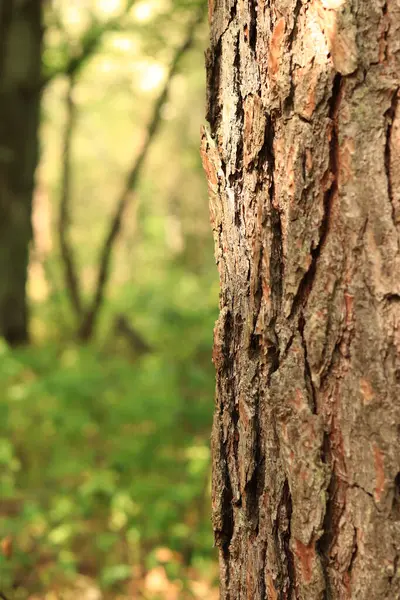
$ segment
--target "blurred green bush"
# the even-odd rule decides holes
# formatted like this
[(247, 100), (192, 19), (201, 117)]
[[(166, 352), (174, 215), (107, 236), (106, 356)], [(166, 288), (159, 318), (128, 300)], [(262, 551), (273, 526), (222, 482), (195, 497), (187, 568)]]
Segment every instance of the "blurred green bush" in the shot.
[(55, 581), (73, 580), (77, 573), (95, 578), (104, 590), (111, 590), (131, 577), (134, 565), (144, 574), (157, 564), (155, 549), (165, 547), (178, 557), (169, 567), (170, 576), (182, 579), (186, 569), (195, 564), (214, 560), (209, 513), (209, 441), (213, 396), (213, 369), (210, 359), (211, 333), (216, 311), (212, 297), (206, 298), (191, 283), (186, 290), (176, 288), (175, 299), (141, 293), (135, 316), (146, 332), (153, 351), (141, 356), (130, 355), (126, 348), (121, 349), (114, 338), (104, 340), (102, 346), (46, 345), (12, 352), (4, 343), (0, 348), (0, 478), (1, 500), (0, 529), (3, 538), (12, 537), (15, 549), (11, 559), (0, 556), (0, 582), (4, 589), (27, 590), (44, 589)]

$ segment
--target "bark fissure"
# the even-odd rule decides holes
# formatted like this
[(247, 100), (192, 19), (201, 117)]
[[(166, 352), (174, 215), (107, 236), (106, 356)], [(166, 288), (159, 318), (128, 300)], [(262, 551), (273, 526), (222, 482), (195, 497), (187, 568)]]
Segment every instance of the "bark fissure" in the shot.
[(249, 38), (249, 45), (251, 49), (255, 52), (257, 43), (257, 0), (248, 0), (250, 9)]
[(399, 87), (393, 91), (390, 108), (386, 111), (385, 116), (387, 125), (386, 126), (384, 161), (387, 184), (387, 190), (389, 201), (391, 205), (392, 219), (395, 227), (398, 226), (393, 192), (391, 158), (391, 140), (393, 123), (398, 103)]
[[(290, 72), (293, 73), (294, 56), (293, 58), (292, 48), (295, 42), (298, 28), (298, 22), (299, 14), (303, 4), (303, 0), (297, 0), (293, 12), (293, 26), (289, 34), (287, 42), (288, 48), (288, 54), (290, 57)], [(293, 109), (294, 98), (295, 92), (295, 86), (293, 76), (290, 79), (290, 90), (288, 95), (285, 101), (285, 108), (287, 113), (290, 114)], [(301, 119), (305, 117), (300, 116)]]
[(389, 2), (385, 1), (382, 7), (382, 11), (383, 31), (381, 39), (381, 44), (383, 47), (380, 52), (382, 61), (385, 62), (388, 60), (388, 44), (387, 42), (390, 23), (388, 20), (388, 3)]
[(294, 595), (294, 600), (298, 598), (296, 590), (296, 573), (293, 553), (290, 547), (291, 530), (290, 525), (292, 513), (292, 503), (289, 485), (287, 479), (285, 479), (282, 496), (282, 502), (285, 507), (287, 520), (287, 523), (283, 529), (282, 542), (284, 553), (288, 576), (285, 582), (283, 580), (284, 592), (283, 600), (291, 600)]
[(217, 125), (220, 120), (221, 107), (218, 101), (218, 97), (220, 86), (221, 48), (221, 37), (213, 51), (207, 48), (205, 55), (207, 82), (206, 105), (206, 119), (210, 125), (211, 133), (215, 132)]
[[(388, 580), (391, 587), (393, 582), (394, 582), (396, 573), (397, 573), (399, 565), (400, 555), (396, 555), (393, 562), (393, 570), (391, 575), (389, 575)], [(398, 591), (396, 588), (392, 591), (396, 592)]]
[(348, 575), (350, 582), (351, 580), (351, 575), (358, 553), (359, 549), (357, 539), (357, 531), (355, 528), (354, 533), (354, 539), (353, 544), (350, 561), (348, 568)]
[[(240, 50), (239, 52), (240, 36), (238, 32), (235, 40), (234, 61), (235, 72), (234, 89), (234, 94), (237, 98), (236, 109), (236, 123), (239, 131), (243, 130), (244, 119), (243, 100), (241, 93), (240, 82), (239, 80), (241, 67), (240, 62)], [(232, 188), (235, 188), (235, 198), (237, 199), (241, 197), (243, 179), (241, 178), (237, 181), (237, 173), (241, 173), (243, 166), (243, 155), (244, 151), (243, 144), (243, 136), (240, 136), (237, 146), (236, 151), (235, 171), (229, 174), (229, 182)], [(240, 208), (236, 201), (235, 208), (235, 217), (237, 220), (236, 225), (240, 228)]]
[(260, 408), (260, 402), (258, 396), (255, 403), (255, 420), (254, 425), (255, 431), (254, 468), (253, 472), (245, 487), (246, 493), (246, 515), (252, 535), (258, 536), (259, 532), (259, 521), (260, 501), (264, 486), (264, 474), (265, 461), (262, 448), (262, 436), (260, 420), (258, 416)]
[(273, 206), (274, 190), (274, 185), (273, 176), (271, 173), (270, 186), (271, 214), (271, 225), (272, 233), (271, 252), (270, 273), (271, 291), (272, 299), (275, 315), (275, 320), (278, 316), (280, 311), (282, 299), (282, 275), (283, 271), (282, 252), (282, 228), (279, 210)]
[[(304, 356), (304, 380), (308, 389), (309, 395), (311, 401), (310, 406), (311, 411), (315, 414), (317, 413), (317, 399), (316, 392), (312, 378), (312, 374), (310, 365), (308, 360), (307, 345), (304, 334), (304, 330), (305, 322), (304, 315), (301, 313), (299, 317), (298, 326), (298, 330), (300, 334)], [(323, 462), (327, 462), (324, 459)]]

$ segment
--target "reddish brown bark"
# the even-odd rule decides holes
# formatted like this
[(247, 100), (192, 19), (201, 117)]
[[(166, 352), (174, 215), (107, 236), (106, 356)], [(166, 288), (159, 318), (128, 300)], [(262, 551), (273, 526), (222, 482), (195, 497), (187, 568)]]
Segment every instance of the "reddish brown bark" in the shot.
[(211, 215), (221, 284), (220, 316), (215, 329), (214, 360), (218, 374), (213, 437), (213, 525), (220, 556), (222, 600), (400, 599), (400, 252), (399, 248), (400, 212), (400, 5), (398, 0), (359, 2), (355, 0), (226, 0), (210, 4), (211, 44), (207, 56), (209, 129), (203, 133), (202, 154), (209, 185)]

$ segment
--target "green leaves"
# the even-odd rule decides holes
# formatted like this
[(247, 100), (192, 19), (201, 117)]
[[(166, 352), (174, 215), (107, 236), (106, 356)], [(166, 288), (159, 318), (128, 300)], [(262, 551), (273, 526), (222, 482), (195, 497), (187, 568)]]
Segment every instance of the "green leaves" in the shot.
[(106, 568), (103, 570), (101, 580), (103, 584), (106, 588), (111, 587), (118, 583), (129, 580), (132, 574), (132, 566), (125, 564), (118, 564)]
[[(95, 561), (99, 579), (105, 589), (117, 587), (129, 578), (137, 556), (147, 549), (162, 545), (182, 553), (195, 528), (201, 530), (204, 518), (208, 537), (194, 539), (195, 554), (209, 558), (212, 544), (207, 512), (198, 508), (198, 498), (208, 494), (207, 486), (209, 463), (208, 434), (210, 426), (213, 389), (212, 366), (208, 360), (206, 367), (192, 366), (197, 347), (196, 334), (191, 343), (190, 328), (196, 328), (200, 313), (195, 317), (179, 312), (172, 318), (159, 323), (161, 348), (132, 364), (121, 356), (110, 357), (98, 352), (94, 347), (81, 348), (71, 345), (56, 351), (47, 347), (21, 350), (12, 354), (2, 346), (3, 359), (0, 363), (0, 385), (3, 390), (0, 407), (6, 418), (0, 422), (0, 481), (2, 496), (10, 500), (0, 516), (0, 536), (12, 532), (18, 547), (35, 548), (29, 559), (32, 566), (46, 556), (50, 566), (43, 571), (37, 569), (38, 585), (49, 585), (53, 578), (71, 578), (87, 560)], [(182, 349), (176, 337), (177, 328), (183, 327), (188, 332), (187, 347)], [(125, 555), (127, 547), (133, 564), (126, 563)], [(12, 579), (21, 566), (14, 561)], [(162, 320), (165, 313), (163, 308), (159, 313)], [(190, 402), (191, 389), (195, 395)]]

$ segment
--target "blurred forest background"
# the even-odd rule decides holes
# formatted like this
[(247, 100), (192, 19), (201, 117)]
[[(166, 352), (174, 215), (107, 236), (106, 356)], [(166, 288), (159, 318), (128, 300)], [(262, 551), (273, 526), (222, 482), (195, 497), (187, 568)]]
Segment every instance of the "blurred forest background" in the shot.
[(55, 0), (45, 4), (45, 18), (39, 164), (36, 173), (28, 287), (30, 344), (12, 349), (4, 340), (0, 346), (0, 591), (8, 600), (141, 598), (152, 599), (216, 598), (217, 567), (210, 522), (210, 471), (209, 438), (213, 410), (214, 370), (211, 361), (212, 331), (217, 312), (218, 286), (208, 215), (206, 186), (199, 158), (199, 129), (204, 117), (204, 51), (207, 41), (206, 0)]

